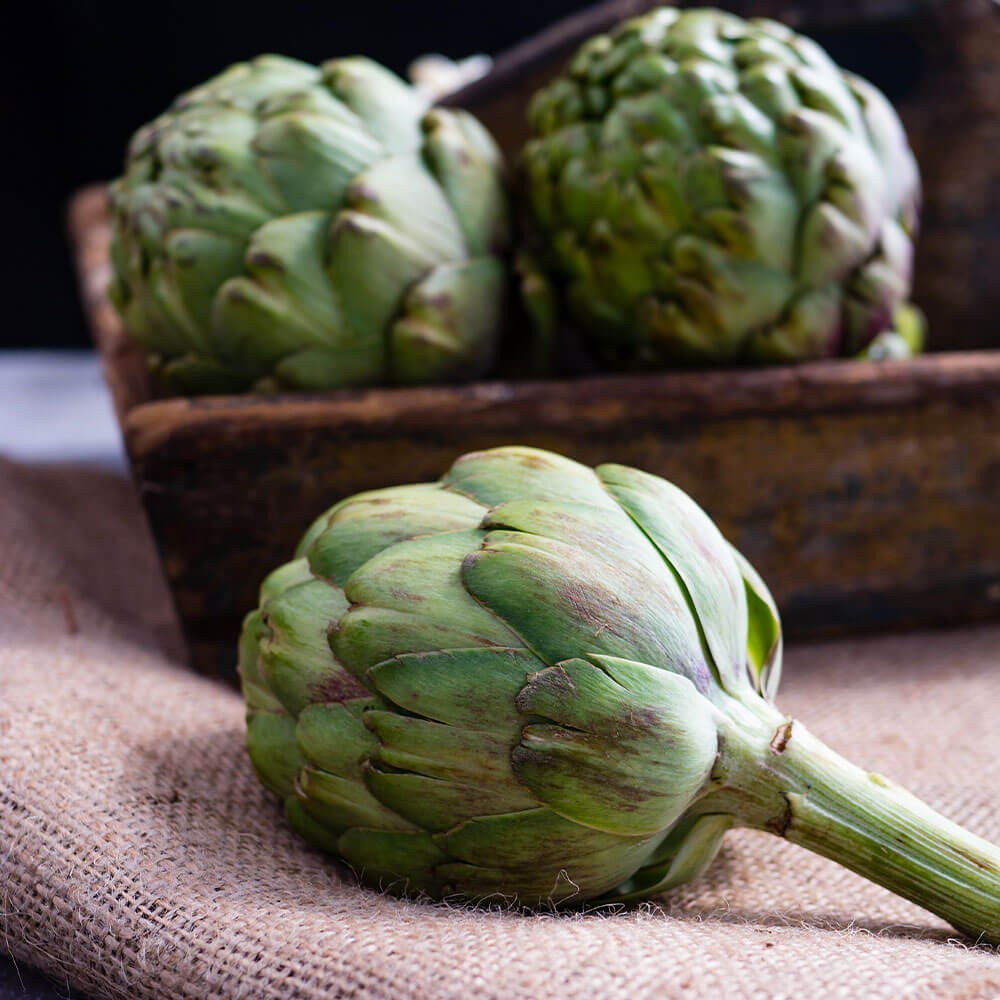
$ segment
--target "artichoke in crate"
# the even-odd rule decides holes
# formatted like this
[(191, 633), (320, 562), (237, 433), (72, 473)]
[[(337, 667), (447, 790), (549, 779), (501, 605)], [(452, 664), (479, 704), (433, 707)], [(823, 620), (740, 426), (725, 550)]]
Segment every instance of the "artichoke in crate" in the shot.
[(921, 349), (922, 320), (907, 300), (920, 193), (917, 167), (898, 118), (884, 96), (868, 83), (838, 68), (818, 45), (771, 20), (747, 20), (717, 11), (662, 8), (585, 42), (562, 75), (534, 96), (529, 112), (534, 135), (524, 149), (518, 173), (526, 214), (527, 244), (520, 258), (525, 302), (550, 355), (561, 322), (573, 329), (599, 364), (615, 368), (658, 368), (691, 363), (784, 362), (844, 355), (897, 356)]
[(317, 67), (281, 57), (265, 56), (234, 67), (178, 99), (166, 113), (135, 133), (124, 175), (111, 186), (113, 297), (128, 332), (146, 347), (153, 368), (171, 389), (184, 393), (320, 388), (459, 380), (480, 375), (492, 361), (500, 324), (506, 272), (500, 256), (508, 240), (507, 206), (498, 151), (486, 131), (467, 113), (428, 108), (427, 99), (379, 65), (362, 58), (337, 59)]
[(1000, 941), (1000, 851), (943, 819), (897, 787), (844, 761), (771, 704), (780, 668), (782, 643), (779, 616), (764, 582), (686, 494), (662, 479), (619, 465), (589, 468), (543, 450), (509, 447), (464, 456), (437, 482), (379, 490), (345, 499), (319, 518), (301, 541), (296, 558), (265, 579), (260, 608), (247, 615), (240, 645), (240, 671), (248, 709), (248, 750), (263, 783), (283, 799), (290, 823), (309, 841), (344, 858), (371, 884), (402, 892), (529, 903), (632, 900), (692, 879), (711, 862), (726, 830), (737, 824), (771, 831), (843, 863), (930, 908), (970, 934)]

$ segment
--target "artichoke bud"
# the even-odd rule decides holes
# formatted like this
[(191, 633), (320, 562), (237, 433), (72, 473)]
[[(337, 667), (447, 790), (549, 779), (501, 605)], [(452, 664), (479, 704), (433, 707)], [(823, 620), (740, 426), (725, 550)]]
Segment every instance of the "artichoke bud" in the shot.
[(387, 70), (364, 58), (332, 60), (319, 68), (273, 55), (235, 66), (175, 101), (171, 108), (132, 137), (124, 175), (111, 186), (112, 266), (111, 296), (129, 333), (142, 344), (163, 389), (183, 393), (284, 390), (463, 380), (483, 375), (492, 362), (503, 317), (505, 275), (502, 260), (510, 238), (501, 157), (488, 133), (464, 112), (428, 108), (427, 99)]
[[(585, 343), (599, 363), (612, 368), (659, 368), (694, 362), (783, 362), (856, 354), (893, 325), (893, 312), (909, 295), (912, 248), (919, 201), (919, 176), (901, 125), (890, 104), (870, 85), (840, 70), (816, 44), (773, 22), (740, 18), (709, 9), (675, 10), (664, 7), (584, 43), (564, 73), (535, 94), (528, 113), (533, 132), (517, 167), (527, 245), (538, 278), (522, 286), (529, 318), (540, 323), (539, 340), (551, 345), (553, 326), (564, 325)], [(859, 313), (850, 290), (865, 282), (872, 261), (880, 261), (882, 283), (894, 287), (892, 307)], [(704, 240), (712, 242), (691, 282), (679, 247)], [(558, 312), (554, 320), (536, 303), (542, 275)], [(611, 268), (605, 265), (609, 245), (623, 248)], [(901, 253), (896, 232), (908, 246)]]
[(562, 457), (524, 447), (465, 455), (438, 482), (380, 490), (344, 500), (314, 522), (293, 561), (271, 574), (261, 588), (261, 608), (246, 619), (239, 664), (248, 706), (250, 755), (265, 784), (285, 799), (288, 818), (309, 841), (339, 854), (370, 881), (402, 891), (480, 898), (497, 893), (524, 902), (630, 896), (700, 870), (711, 861), (726, 823), (696, 822), (690, 810), (710, 789), (720, 750), (718, 715), (730, 698), (760, 698), (764, 676), (780, 663), (780, 625), (768, 590), (689, 497), (662, 480), (616, 465), (592, 470)]
[(373, 491), (343, 500), (313, 522), (292, 560), (263, 581), (260, 608), (247, 616), (240, 645), (240, 670), (247, 707), (249, 755), (263, 783), (282, 800), (289, 822), (309, 842), (342, 858), (369, 884), (394, 892), (528, 905), (630, 900), (656, 894), (698, 876), (712, 861), (727, 830), (737, 825), (766, 830), (832, 858), (933, 910), (972, 936), (1000, 942), (1000, 850), (955, 826), (887, 781), (848, 764), (772, 705), (782, 657), (781, 624), (764, 582), (688, 495), (663, 479), (617, 464), (589, 468), (556, 454), (510, 446), (461, 457), (437, 482)]

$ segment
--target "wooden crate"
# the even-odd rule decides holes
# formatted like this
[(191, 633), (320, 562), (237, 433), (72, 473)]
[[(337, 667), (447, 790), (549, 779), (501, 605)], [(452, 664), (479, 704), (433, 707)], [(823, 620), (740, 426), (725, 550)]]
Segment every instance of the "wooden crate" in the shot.
[[(108, 234), (104, 193), (93, 188), (74, 199), (70, 220), (85, 304), (101, 351), (132, 467), (187, 637), (194, 666), (231, 677), (240, 618), (254, 605), (260, 578), (288, 558), (307, 523), (335, 500), (364, 488), (436, 478), (454, 458), (468, 450), (515, 442), (555, 449), (592, 464), (613, 459), (672, 478), (704, 505), (730, 539), (756, 564), (775, 592), (791, 636), (1000, 619), (1000, 254), (1000, 13), (993, 0), (843, 0), (839, 4), (780, 0), (737, 0), (722, 5), (740, 14), (775, 16), (826, 42), (894, 56), (863, 68), (896, 102), (921, 165), (925, 195), (914, 298), (928, 314), (933, 347), (949, 352), (881, 365), (837, 360), (782, 368), (619, 376), (553, 381), (487, 381), (460, 388), (388, 389), (265, 398), (152, 399), (140, 352), (130, 344), (106, 298)], [(525, 136), (524, 113), (528, 94), (556, 71), (584, 38), (652, 5), (648, 0), (612, 0), (564, 21), (499, 57), (491, 75), (451, 99), (477, 113), (511, 156)], [(881, 64), (904, 67), (900, 79), (880, 79)]]
[(104, 363), (133, 471), (197, 669), (232, 677), (240, 619), (254, 605), (262, 576), (289, 557), (303, 530), (317, 514), (344, 495), (389, 484), (433, 479), (465, 451), (521, 442), (559, 451), (591, 464), (617, 460), (668, 477), (693, 495), (762, 573), (776, 594), (789, 634), (801, 636), (983, 620), (1000, 617), (1000, 352), (950, 352), (904, 362), (872, 363), (832, 361), (777, 368), (616, 376), (555, 381), (486, 381), (462, 387), (360, 390), (296, 396), (150, 399), (142, 356), (128, 340), (106, 297), (108, 232), (104, 191), (94, 188), (77, 195), (70, 213), (84, 300)]

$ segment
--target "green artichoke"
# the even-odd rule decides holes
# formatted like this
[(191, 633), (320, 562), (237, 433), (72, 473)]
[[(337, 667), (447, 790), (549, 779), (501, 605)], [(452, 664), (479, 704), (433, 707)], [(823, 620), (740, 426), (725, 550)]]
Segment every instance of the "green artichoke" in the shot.
[(492, 361), (501, 320), (506, 270), (500, 256), (508, 240), (507, 206), (498, 151), (486, 131), (466, 112), (429, 109), (426, 97), (366, 58), (344, 58), (317, 67), (273, 55), (233, 67), (178, 99), (167, 112), (137, 132), (131, 142), (125, 174), (111, 186), (113, 297), (128, 332), (146, 347), (152, 366), (170, 389), (184, 393), (323, 388), (460, 380), (481, 375)]
[(265, 579), (260, 608), (247, 615), (241, 640), (240, 669), (247, 706), (249, 753), (263, 783), (283, 799), (289, 821), (308, 841), (343, 858), (371, 884), (402, 893), (534, 904), (641, 898), (691, 879), (710, 863), (726, 830), (735, 824), (764, 829), (834, 858), (939, 913), (969, 934), (1000, 941), (1000, 851), (943, 819), (898, 788), (843, 761), (770, 703), (780, 669), (782, 638), (776, 607), (763, 581), (686, 494), (662, 479), (619, 465), (590, 468), (548, 452), (510, 447), (463, 456), (440, 481), (362, 493), (335, 505), (309, 528), (294, 559)]
[(917, 344), (894, 332), (898, 323), (919, 328), (919, 315), (907, 304), (920, 193), (918, 171), (900, 122), (887, 100), (870, 84), (838, 68), (818, 45), (773, 21), (744, 19), (717, 11), (662, 8), (585, 42), (563, 75), (534, 95), (529, 112), (534, 137), (526, 144), (518, 171), (528, 234), (520, 260), (525, 304), (539, 329), (545, 353), (552, 354), (558, 326), (565, 321), (602, 367), (646, 369), (697, 363), (784, 362), (857, 354), (882, 335), (874, 356), (908, 354)]

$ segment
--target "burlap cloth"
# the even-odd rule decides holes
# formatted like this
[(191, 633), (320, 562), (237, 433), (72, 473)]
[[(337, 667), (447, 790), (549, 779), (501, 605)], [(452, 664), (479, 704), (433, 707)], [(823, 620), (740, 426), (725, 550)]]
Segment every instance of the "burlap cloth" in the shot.
[[(733, 834), (709, 877), (639, 909), (591, 914), (522, 916), (400, 901), (358, 887), (348, 870), (304, 846), (286, 830), (276, 805), (258, 786), (242, 749), (243, 715), (239, 696), (180, 667), (167, 595), (129, 484), (107, 472), (17, 467), (0, 461), (0, 949), (95, 997), (162, 998), (710, 997), (977, 998), (1000, 998), (1000, 958), (994, 949), (967, 947), (940, 921), (850, 873), (765, 834)], [(793, 647), (780, 702), (835, 747), (906, 784), (940, 810), (994, 841), (1000, 840), (1000, 627)]]

